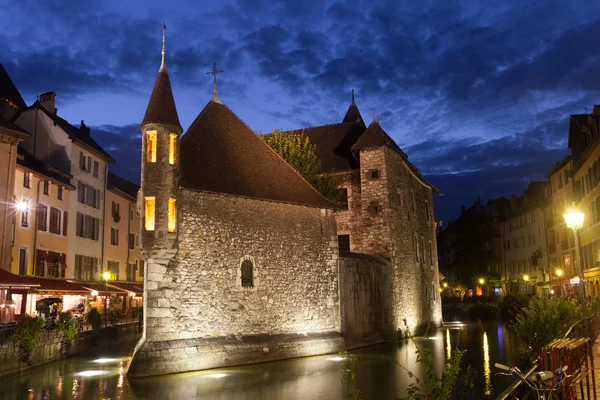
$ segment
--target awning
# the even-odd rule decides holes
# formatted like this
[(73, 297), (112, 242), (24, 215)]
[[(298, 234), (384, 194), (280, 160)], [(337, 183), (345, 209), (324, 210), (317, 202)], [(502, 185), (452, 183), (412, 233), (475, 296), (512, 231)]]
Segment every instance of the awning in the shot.
[(117, 287), (114, 287), (110, 282), (107, 288), (104, 283), (82, 282), (77, 283), (89, 290), (88, 293), (92, 291), (98, 292), (98, 295), (103, 296), (107, 291), (110, 296), (121, 295), (126, 295), (129, 293), (125, 290)]
[(39, 283), (33, 281), (29, 278), (19, 276), (11, 273), (3, 269), (0, 269), (0, 289), (17, 290), (15, 289), (24, 290), (28, 290), (33, 288), (37, 288), (40, 286)]
[(136, 283), (126, 282), (110, 282), (109, 285), (128, 292), (129, 293), (135, 293), (136, 296), (142, 296), (143, 294), (143, 282)]
[(79, 284), (59, 279), (54, 279), (34, 277), (27, 278), (27, 279), (38, 284), (40, 286), (29, 291), (29, 293), (34, 294), (70, 295), (89, 295), (91, 291)]

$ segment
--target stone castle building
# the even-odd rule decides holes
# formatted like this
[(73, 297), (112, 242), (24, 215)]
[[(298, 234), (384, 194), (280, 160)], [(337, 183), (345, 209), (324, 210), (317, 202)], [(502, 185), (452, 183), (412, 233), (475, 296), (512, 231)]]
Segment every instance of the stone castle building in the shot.
[(336, 352), (345, 348), (391, 340), (404, 325), (405, 318), (413, 329), (431, 322), (441, 324), (441, 311), (431, 198), (434, 188), (408, 161), (406, 156), (376, 122), (366, 127), (353, 101), (344, 123), (305, 130), (323, 161), (324, 172), (343, 174), (349, 202), (347, 211), (327, 200), (271, 149), (218, 98), (215, 87), (212, 100), (202, 110), (183, 137), (167, 71), (163, 45), (163, 59), (142, 124), (142, 184), (138, 201), (142, 219), (142, 250), (145, 260), (144, 331), (127, 374), (137, 377)]

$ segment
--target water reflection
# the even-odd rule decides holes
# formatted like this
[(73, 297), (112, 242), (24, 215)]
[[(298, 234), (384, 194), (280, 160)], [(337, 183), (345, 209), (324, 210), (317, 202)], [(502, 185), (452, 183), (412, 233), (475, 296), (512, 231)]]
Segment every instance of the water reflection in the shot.
[[(10, 399), (123, 399), (241, 399), (288, 400), (304, 399), (317, 400), (342, 399), (341, 366), (343, 359), (339, 354), (290, 360), (232, 368), (181, 374), (129, 381), (126, 375), (131, 349), (127, 348), (93, 356), (76, 358), (47, 365), (0, 381), (0, 397)], [(509, 384), (500, 380), (505, 378), (495, 376), (490, 369), (493, 362), (506, 362), (516, 356), (509, 352), (517, 348), (516, 336), (500, 324), (460, 323), (438, 329), (434, 334), (405, 341), (400, 344), (374, 346), (353, 351), (357, 359), (355, 367), (358, 388), (364, 399), (394, 400), (404, 395), (404, 391), (411, 382), (407, 369), (422, 379), (424, 370), (416, 362), (416, 346), (431, 350), (439, 372), (444, 361), (451, 356), (452, 347), (467, 350), (463, 358), (464, 365), (470, 365), (480, 376), (473, 399), (480, 399), (496, 395)]]
[(484, 393), (487, 395), (490, 395), (492, 390), (491, 383), (491, 374), (490, 365), (489, 346), (487, 334), (484, 330), (483, 335), (483, 361), (484, 359), (483, 367), (485, 383), (485, 389)]

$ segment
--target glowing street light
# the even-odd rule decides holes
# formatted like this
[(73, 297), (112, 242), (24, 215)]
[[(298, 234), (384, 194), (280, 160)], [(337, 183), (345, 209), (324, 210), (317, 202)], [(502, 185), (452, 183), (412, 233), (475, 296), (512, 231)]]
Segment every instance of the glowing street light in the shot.
[(562, 295), (562, 290), (561, 277), (563, 274), (563, 273), (562, 269), (557, 269), (555, 272), (558, 278), (559, 288), (559, 295)]
[(529, 281), (529, 275), (525, 274), (523, 277), (523, 279), (526, 283), (527, 282)]
[(15, 204), (15, 210), (19, 212), (23, 212), (27, 210), (28, 208), (28, 203), (25, 201), (21, 200), (16, 203)]
[(479, 278), (478, 282), (479, 282), (480, 285), (483, 285), (485, 282), (484, 278)]
[(447, 288), (448, 287), (448, 283), (446, 282), (444, 282), (443, 285), (444, 288)]
[(102, 277), (105, 282), (105, 290), (104, 319), (104, 325), (106, 328), (107, 324), (107, 317), (108, 297), (108, 279), (109, 281), (111, 275), (110, 272), (106, 271), (102, 274)]
[(584, 219), (584, 214), (578, 211), (573, 206), (564, 216), (567, 227), (573, 230), (574, 236), (576, 255), (576, 261), (578, 269), (579, 280), (581, 284), (579, 288), (580, 299), (582, 306), (582, 313), (585, 333), (587, 338), (590, 338), (587, 316), (584, 275), (580, 255), (579, 234), (578, 230), (582, 227)]

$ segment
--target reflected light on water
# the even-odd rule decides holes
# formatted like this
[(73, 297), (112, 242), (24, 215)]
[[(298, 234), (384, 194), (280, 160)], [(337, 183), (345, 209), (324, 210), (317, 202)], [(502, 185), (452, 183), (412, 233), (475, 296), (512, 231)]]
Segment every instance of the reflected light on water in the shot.
[(103, 364), (108, 363), (112, 363), (117, 362), (121, 359), (113, 358), (100, 358), (93, 361), (95, 363)]
[(109, 374), (109, 371), (99, 370), (85, 370), (87, 371), (83, 371), (73, 374), (76, 376), (80, 376), (89, 377), (105, 375)]
[(490, 359), (489, 354), (489, 346), (487, 334), (485, 331), (483, 334), (483, 354), (484, 364), (483, 366), (485, 382), (485, 395), (491, 395), (492, 390), (491, 381)]
[(341, 361), (345, 360), (345, 357), (335, 356), (336, 357), (331, 357), (327, 358), (328, 360), (335, 361)]
[(450, 335), (450, 331), (448, 328), (446, 331), (446, 354), (448, 361), (451, 357), (451, 346)]
[(220, 379), (225, 377), (228, 375), (224, 373), (213, 373), (211, 374), (207, 374), (206, 376), (210, 378), (216, 379)]

